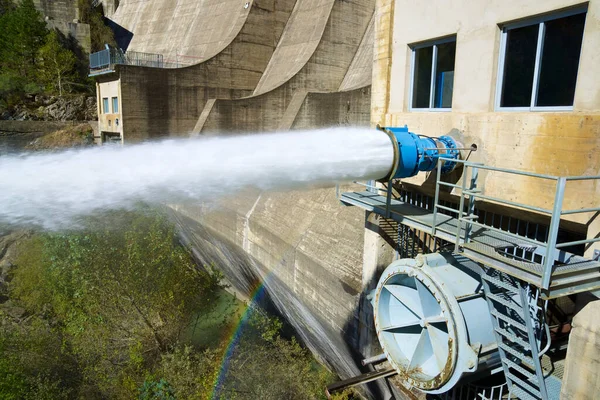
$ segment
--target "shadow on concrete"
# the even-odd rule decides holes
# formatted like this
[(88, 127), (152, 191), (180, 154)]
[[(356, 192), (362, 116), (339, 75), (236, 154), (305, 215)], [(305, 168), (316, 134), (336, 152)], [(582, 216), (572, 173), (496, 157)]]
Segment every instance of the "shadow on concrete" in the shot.
[(116, 42), (118, 47), (124, 51), (127, 51), (128, 47), (132, 40), (134, 35), (133, 33), (117, 23), (110, 19), (103, 16), (104, 23), (113, 31)]
[[(256, 287), (265, 287), (265, 295), (260, 297), (260, 305), (287, 322), (286, 336), (293, 335), (326, 365), (344, 379), (370, 371), (365, 367), (359, 368), (363, 356), (353, 349), (359, 342), (358, 332), (365, 324), (360, 322), (361, 306), (357, 306), (356, 310), (348, 320), (341, 333), (333, 330), (326, 321), (321, 320), (319, 316), (299, 299), (283, 281), (270, 272), (256, 260), (252, 258), (235, 244), (204, 226), (199, 222), (174, 211), (171, 214), (179, 228), (181, 239), (191, 250), (199, 265), (211, 265), (223, 273), (226, 279), (240, 296), (251, 296), (257, 291)], [(367, 398), (384, 398), (381, 386), (377, 384), (368, 384), (364, 391)], [(356, 294), (358, 303), (370, 306), (364, 293)]]

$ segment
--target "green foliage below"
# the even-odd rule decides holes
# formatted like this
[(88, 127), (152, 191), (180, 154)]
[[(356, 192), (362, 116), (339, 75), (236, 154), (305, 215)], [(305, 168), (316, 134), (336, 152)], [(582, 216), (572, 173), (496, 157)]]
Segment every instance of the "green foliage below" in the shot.
[[(295, 340), (281, 337), (282, 322), (257, 310), (252, 310), (233, 351), (228, 351), (229, 342), (241, 316), (237, 305), (224, 296), (219, 274), (196, 266), (188, 251), (178, 243), (174, 227), (164, 216), (148, 210), (133, 212), (113, 212), (82, 222), (82, 228), (71, 232), (37, 234), (22, 246), (10, 287), (10, 304), (25, 309), (23, 317), (14, 317), (0, 305), (0, 399), (184, 399), (207, 400), (215, 398), (230, 399), (323, 399), (323, 387), (334, 378)], [(198, 341), (190, 337), (190, 330), (194, 336), (208, 335), (212, 337)], [(222, 370), (223, 360), (226, 354), (228, 369)], [(217, 393), (213, 393), (216, 382), (222, 382)]]
[(158, 381), (149, 380), (147, 379), (139, 390), (140, 390), (139, 400), (175, 400), (174, 391), (166, 380), (162, 379)]

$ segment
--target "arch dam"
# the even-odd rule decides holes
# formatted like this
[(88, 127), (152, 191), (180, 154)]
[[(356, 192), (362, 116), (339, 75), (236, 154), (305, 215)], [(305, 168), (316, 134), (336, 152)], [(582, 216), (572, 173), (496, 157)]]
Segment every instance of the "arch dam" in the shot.
[[(572, 253), (592, 261), (598, 248), (600, 187), (593, 178), (600, 171), (600, 82), (596, 79), (600, 29), (600, 0), (591, 0), (583, 6), (574, 0), (523, 1), (489, 0), (474, 4), (465, 0), (451, 0), (447, 10), (400, 0), (122, 0), (109, 17), (120, 47), (91, 55), (90, 75), (96, 78), (99, 116), (98, 142), (113, 141), (132, 143), (169, 136), (183, 137), (307, 129), (334, 126), (402, 126), (407, 123), (413, 132), (429, 136), (452, 135), (464, 144), (477, 143), (478, 151), (468, 155), (468, 165), (450, 174), (442, 191), (433, 172), (386, 184), (389, 199), (426, 210), (438, 207), (456, 210), (463, 206), (464, 195), (459, 190), (468, 177), (462, 172), (478, 163), (496, 168), (480, 171), (478, 190), (471, 195), (478, 223), (541, 243), (556, 238), (573, 245)], [(268, 194), (248, 189), (214, 204), (169, 204), (185, 238), (201, 262), (218, 266), (238, 291), (250, 295), (261, 283), (313, 353), (345, 379), (366, 372), (358, 360), (382, 354), (369, 295), (389, 262), (449, 247), (449, 238), (388, 211), (384, 200), (379, 206), (360, 200), (361, 186), (353, 184), (337, 189), (328, 188)], [(554, 30), (551, 21), (572, 17), (586, 19), (579, 37), (572, 31), (574, 47), (579, 43), (575, 76), (565, 104), (555, 107), (530, 106), (504, 110), (500, 93), (505, 86), (496, 83), (509, 48), (503, 47), (514, 21), (530, 21)], [(573, 316), (594, 297), (599, 271), (587, 271), (582, 285), (570, 291), (539, 283), (544, 297), (563, 298), (563, 314)], [(364, 394), (375, 398), (424, 398), (432, 392), (418, 390), (418, 385), (392, 379), (371, 385)], [(558, 197), (552, 184), (536, 175), (550, 177), (588, 176), (590, 180), (574, 180), (561, 199), (565, 209), (588, 210), (555, 218), (538, 211), (552, 209)], [(563, 381), (562, 392), (585, 393), (587, 389), (575, 379), (597, 374), (584, 369), (596, 362), (591, 352), (587, 363), (560, 364), (572, 381)], [(579, 329), (567, 351), (580, 355), (598, 333), (598, 326)], [(508, 366), (500, 383), (515, 393), (519, 391)], [(423, 76), (416, 58), (431, 53), (430, 69)], [(480, 249), (477, 260), (482, 265), (494, 258)], [(417, 110), (420, 93), (427, 93), (429, 105)], [(499, 169), (513, 168), (522, 172), (503, 178)], [(537, 277), (512, 274), (535, 286)], [(467, 253), (468, 247), (457, 238), (457, 249)], [(529, 392), (519, 398), (537, 398)], [(569, 273), (570, 283), (580, 281)]]

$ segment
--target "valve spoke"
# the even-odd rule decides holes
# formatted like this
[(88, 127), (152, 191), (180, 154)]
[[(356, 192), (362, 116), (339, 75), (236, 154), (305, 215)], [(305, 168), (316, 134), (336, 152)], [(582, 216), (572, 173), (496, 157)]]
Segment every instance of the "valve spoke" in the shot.
[(424, 317), (423, 316), (423, 311), (421, 307), (417, 290), (403, 285), (394, 284), (384, 285), (384, 286), (391, 294), (403, 304), (413, 313), (420, 318)]
[(417, 320), (413, 321), (410, 321), (381, 328), (383, 331), (387, 331), (395, 333), (413, 333), (420, 334), (423, 328), (421, 326), (421, 321)]
[(436, 361), (438, 367), (441, 372), (444, 368), (448, 359), (449, 351), (449, 345), (448, 340), (449, 336), (447, 332), (439, 329), (433, 325), (428, 325), (427, 329)]
[(441, 308), (436, 298), (426, 286), (420, 281), (416, 279), (416, 286), (420, 301), (423, 312), (423, 317), (428, 317), (437, 316), (441, 315)]

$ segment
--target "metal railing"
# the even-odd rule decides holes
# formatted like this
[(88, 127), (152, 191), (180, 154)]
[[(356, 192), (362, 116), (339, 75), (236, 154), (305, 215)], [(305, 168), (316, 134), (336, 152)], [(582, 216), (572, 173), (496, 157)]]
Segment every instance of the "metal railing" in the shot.
[(89, 54), (90, 70), (92, 73), (112, 68), (113, 66), (118, 64), (123, 65), (131, 65), (148, 67), (161, 68), (165, 67), (163, 55), (159, 54), (138, 52), (132, 51), (124, 52), (119, 49), (112, 48), (108, 48), (95, 53)]
[[(583, 176), (561, 177), (488, 166), (483, 164), (460, 160), (450, 160), (456, 162), (460, 162), (464, 165), (462, 184), (458, 185), (441, 181), (441, 169), (442, 163), (438, 161), (432, 227), (431, 234), (435, 237), (437, 226), (437, 215), (440, 210), (454, 213), (457, 217), (458, 223), (455, 246), (458, 252), (461, 242), (461, 233), (464, 229), (462, 243), (469, 243), (471, 230), (474, 226), (501, 233), (510, 237), (545, 249), (541, 263), (543, 267), (541, 281), (541, 288), (549, 289), (554, 262), (560, 260), (559, 253), (563, 248), (600, 242), (600, 238), (596, 238), (557, 243), (560, 222), (562, 215), (569, 215), (594, 212), (600, 212), (600, 207), (596, 207), (568, 210), (563, 210), (563, 204), (567, 182), (571, 181), (594, 180), (600, 180), (600, 176)], [(508, 174), (524, 176), (555, 182), (554, 200), (552, 210), (527, 204), (484, 195), (477, 187), (479, 169)], [(476, 221), (478, 216), (474, 213), (475, 198), (498, 204), (536, 212), (550, 217), (550, 222), (547, 237), (545, 242), (510, 232)], [(444, 186), (460, 190), (460, 203), (457, 210), (439, 204), (440, 186)], [(465, 196), (468, 196), (467, 211), (465, 212)], [(466, 180), (470, 180), (468, 187)], [(445, 158), (440, 157), (440, 161)]]

